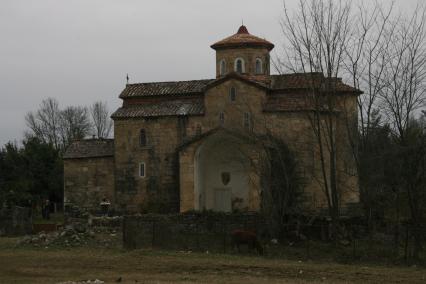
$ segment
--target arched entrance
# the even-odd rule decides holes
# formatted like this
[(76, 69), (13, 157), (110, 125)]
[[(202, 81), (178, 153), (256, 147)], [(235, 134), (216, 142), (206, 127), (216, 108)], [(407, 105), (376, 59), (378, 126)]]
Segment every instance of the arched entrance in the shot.
[(240, 140), (228, 134), (220, 133), (216, 133), (207, 138), (198, 148), (195, 153), (194, 160), (194, 209), (199, 210), (210, 210), (226, 212), (230, 212), (233, 210), (247, 210), (249, 206), (250, 180), (250, 161), (246, 154), (242, 152), (243, 146)]

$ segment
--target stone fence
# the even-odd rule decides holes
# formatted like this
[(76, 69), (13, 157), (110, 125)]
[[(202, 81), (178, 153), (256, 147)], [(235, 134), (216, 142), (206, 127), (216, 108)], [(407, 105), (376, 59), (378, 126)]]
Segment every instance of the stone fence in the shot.
[(225, 252), (231, 248), (230, 233), (236, 229), (243, 229), (253, 231), (260, 235), (265, 230), (265, 222), (262, 216), (254, 213), (236, 214), (232, 214), (208, 213), (191, 213), (168, 215), (155, 215), (151, 214), (135, 216), (125, 216), (123, 220), (123, 247), (130, 249), (148, 248), (155, 247), (165, 249), (180, 250)]
[(32, 232), (32, 223), (31, 208), (18, 207), (16, 206), (11, 208), (0, 208), (0, 236), (17, 236), (29, 234)]

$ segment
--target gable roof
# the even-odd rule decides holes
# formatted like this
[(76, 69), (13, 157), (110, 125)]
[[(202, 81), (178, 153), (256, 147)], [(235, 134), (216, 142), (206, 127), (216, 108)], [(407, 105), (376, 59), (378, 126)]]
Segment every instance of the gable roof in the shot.
[(173, 95), (186, 95), (197, 94), (202, 93), (204, 87), (215, 79), (207, 79), (205, 80), (177, 81), (171, 82), (155, 82), (147, 83), (127, 84), (125, 89), (121, 93), (119, 97), (121, 98), (138, 97), (154, 96)]
[(63, 156), (63, 159), (68, 159), (89, 158), (110, 157), (114, 156), (114, 139), (85, 139), (83, 140), (77, 140), (72, 142), (66, 150)]

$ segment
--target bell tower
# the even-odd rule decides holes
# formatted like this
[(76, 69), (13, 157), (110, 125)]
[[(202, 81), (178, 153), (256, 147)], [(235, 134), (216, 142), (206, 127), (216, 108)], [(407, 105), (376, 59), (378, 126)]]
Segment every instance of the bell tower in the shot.
[(250, 34), (246, 26), (242, 25), (235, 34), (211, 45), (211, 46), (216, 52), (216, 78), (222, 77), (229, 73), (234, 72), (244, 75), (257, 76), (266, 76), (270, 75), (270, 52), (274, 47), (274, 45), (268, 41)]

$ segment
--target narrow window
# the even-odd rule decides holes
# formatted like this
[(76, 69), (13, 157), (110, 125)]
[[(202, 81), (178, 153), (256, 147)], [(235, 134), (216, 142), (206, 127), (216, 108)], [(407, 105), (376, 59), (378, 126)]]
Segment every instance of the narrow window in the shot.
[(240, 74), (245, 72), (244, 61), (242, 58), (237, 58), (235, 61), (235, 67), (234, 65), (235, 72), (240, 73)]
[(245, 112), (244, 115), (244, 120), (243, 122), (244, 128), (250, 130), (251, 128), (251, 120), (250, 113)]
[(146, 134), (145, 129), (141, 129), (140, 132), (140, 146), (142, 146), (142, 147), (146, 146)]
[(222, 77), (226, 72), (226, 64), (225, 60), (222, 59), (220, 62), (220, 66), (219, 73)]
[(219, 117), (220, 125), (223, 125), (224, 123), (225, 117), (223, 112), (220, 112)]
[(139, 165), (139, 174), (141, 178), (145, 178), (146, 176), (146, 171), (145, 162), (141, 162)]
[(262, 60), (259, 58), (256, 59), (255, 72), (257, 74), (263, 74), (262, 65)]
[(236, 94), (237, 92), (235, 87), (231, 87), (230, 92), (230, 101), (233, 102), (236, 100)]

